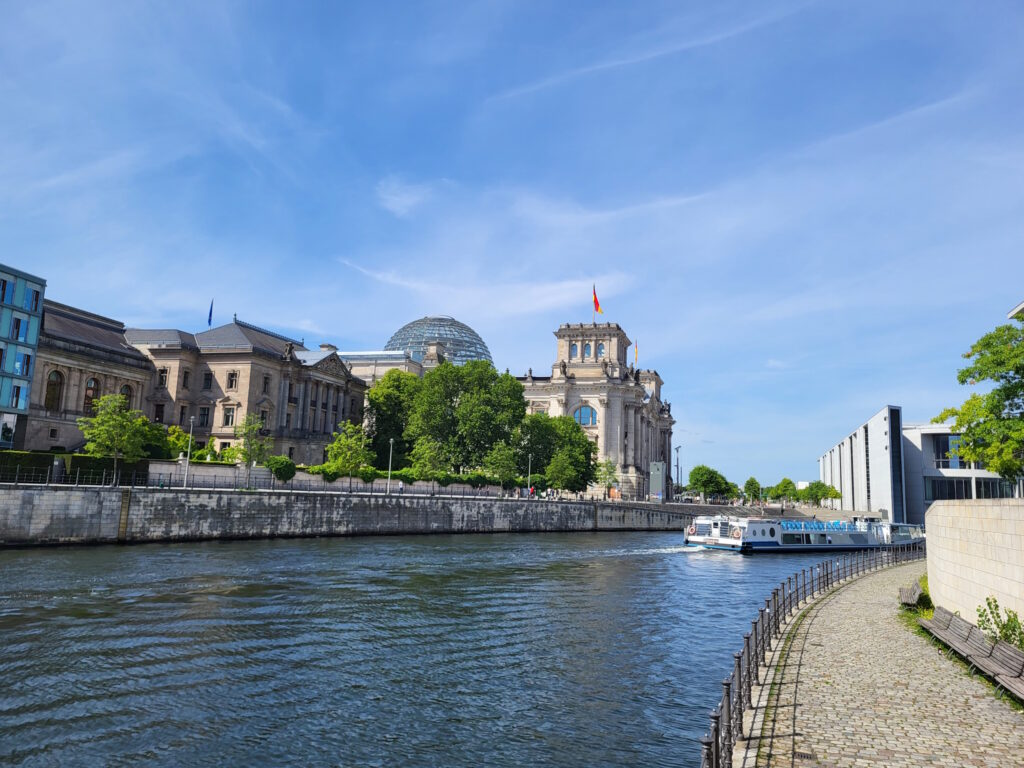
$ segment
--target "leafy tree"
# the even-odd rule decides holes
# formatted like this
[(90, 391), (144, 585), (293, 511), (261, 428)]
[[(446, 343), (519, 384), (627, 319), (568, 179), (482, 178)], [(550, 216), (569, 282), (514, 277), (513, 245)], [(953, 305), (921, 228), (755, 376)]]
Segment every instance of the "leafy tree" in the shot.
[(607, 491), (613, 487), (618, 480), (618, 472), (615, 464), (611, 459), (606, 459), (596, 464), (595, 471), (595, 476), (598, 484)]
[(353, 476), (361, 469), (372, 465), (374, 454), (370, 446), (370, 440), (360, 425), (349, 422), (342, 422), (339, 426), (339, 431), (333, 434), (333, 441), (327, 448), (328, 466), (341, 476)]
[(1012, 481), (1024, 476), (1024, 319), (1019, 319), (1016, 325), (1007, 324), (998, 327), (975, 342), (963, 356), (972, 362), (957, 373), (960, 385), (991, 381), (995, 386), (986, 394), (973, 393), (959, 408), (947, 408), (932, 421), (943, 422), (953, 418), (952, 430), (962, 436), (958, 448), (950, 452), (965, 460), (978, 462), (1005, 479)]
[(769, 489), (769, 497), (774, 500), (783, 499), (795, 500), (797, 497), (797, 491), (795, 483), (790, 478), (784, 478), (777, 484)]
[(688, 479), (690, 487), (700, 493), (702, 497), (725, 495), (729, 493), (729, 483), (718, 471), (705, 465), (697, 465), (691, 471)]
[(118, 459), (128, 462), (136, 461), (145, 455), (144, 447), (154, 436), (153, 428), (149, 421), (140, 411), (130, 409), (126, 398), (119, 394), (100, 396), (93, 403), (93, 416), (79, 418), (77, 423), (86, 439), (85, 452), (92, 456), (112, 456), (114, 460), (113, 470), (116, 477)]
[(742, 494), (738, 485), (732, 482), (727, 482), (727, 488), (726, 495), (731, 499), (735, 499), (740, 498)]
[(517, 452), (513, 447), (503, 442), (494, 445), (488, 453), (484, 461), (484, 468), (497, 479), (503, 488), (513, 488), (518, 477), (517, 464)]
[[(171, 458), (176, 458), (181, 455), (188, 455), (189, 441), (189, 433), (177, 425), (170, 425), (166, 432), (166, 441)], [(194, 438), (192, 440), (192, 453), (194, 454), (196, 450), (196, 444)]]
[(545, 413), (526, 415), (513, 440), (518, 450), (518, 468), (520, 476), (526, 476), (531, 469), (541, 474), (548, 465), (558, 446), (558, 433), (553, 419)]
[(287, 482), (295, 476), (296, 472), (296, 466), (293, 460), (285, 455), (268, 456), (265, 461), (265, 465), (272, 473), (277, 480), (283, 483)]
[(215, 460), (223, 462), (237, 462), (240, 457), (240, 448), (235, 445), (229, 445), (221, 450), (219, 453), (214, 452)]
[(756, 478), (750, 477), (745, 483), (743, 489), (748, 501), (758, 500), (760, 498), (762, 489)]
[(265, 426), (262, 420), (256, 415), (251, 413), (246, 415), (245, 419), (234, 427), (234, 436), (242, 442), (235, 445), (237, 456), (244, 462), (246, 470), (246, 488), (250, 488), (251, 480), (251, 469), (254, 463), (262, 463), (270, 454), (272, 447), (272, 439), (260, 436)]
[(391, 446), (389, 440), (394, 440), (394, 452), (392, 458), (392, 467), (399, 468), (408, 466), (411, 460), (409, 456), (413, 442), (405, 437), (415, 399), (424, 382), (414, 374), (396, 369), (392, 369), (373, 385), (367, 393), (368, 411), (367, 417), (372, 448), (376, 456), (376, 468), (387, 469)]
[(596, 446), (591, 442), (582, 428), (571, 416), (560, 416), (551, 420), (556, 434), (556, 448), (550, 461), (544, 471), (548, 484), (552, 487), (572, 491), (584, 491), (595, 478), (595, 464)]
[(426, 437), (422, 437), (416, 441), (411, 453), (412, 469), (417, 480), (430, 480), (436, 478), (446, 471), (448, 464), (441, 445), (433, 439)]
[(808, 487), (798, 492), (799, 500), (819, 507), (822, 500), (842, 496), (832, 486), (828, 485), (821, 481), (814, 481), (809, 483)]

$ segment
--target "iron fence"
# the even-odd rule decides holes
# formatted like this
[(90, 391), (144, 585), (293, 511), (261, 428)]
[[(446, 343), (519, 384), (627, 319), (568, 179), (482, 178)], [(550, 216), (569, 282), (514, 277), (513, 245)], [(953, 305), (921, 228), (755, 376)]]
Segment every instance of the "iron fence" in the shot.
[(796, 611), (838, 584), (876, 570), (925, 558), (924, 543), (913, 543), (844, 554), (841, 558), (825, 560), (790, 576), (773, 590), (751, 625), (751, 631), (744, 634), (742, 650), (733, 653), (733, 669), (731, 675), (722, 681), (722, 699), (710, 715), (710, 728), (700, 740), (702, 749), (701, 768), (730, 768), (733, 764), (733, 747), (743, 733), (743, 713), (752, 706), (752, 687), (761, 684), (760, 667), (766, 664), (768, 654), (781, 639), (786, 622)]

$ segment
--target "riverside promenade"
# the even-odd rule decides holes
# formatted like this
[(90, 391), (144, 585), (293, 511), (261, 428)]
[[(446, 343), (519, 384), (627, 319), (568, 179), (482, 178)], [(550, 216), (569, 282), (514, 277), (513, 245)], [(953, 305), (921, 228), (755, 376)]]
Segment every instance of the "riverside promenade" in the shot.
[(999, 768), (1024, 765), (1024, 715), (996, 698), (981, 678), (969, 676), (960, 664), (943, 656), (928, 640), (912, 632), (899, 618), (898, 587), (910, 584), (924, 573), (927, 565), (921, 561), (868, 574), (822, 598), (794, 620), (787, 634), (770, 655), (765, 685), (753, 690), (753, 711), (747, 714), (744, 732), (761, 736), (736, 743), (733, 765), (745, 768), (900, 766), (987, 766)]

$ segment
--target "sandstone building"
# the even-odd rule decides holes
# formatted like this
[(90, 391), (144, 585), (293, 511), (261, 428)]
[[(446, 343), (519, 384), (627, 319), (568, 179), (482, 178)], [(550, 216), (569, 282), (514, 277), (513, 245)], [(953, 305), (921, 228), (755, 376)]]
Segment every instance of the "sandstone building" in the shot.
[(598, 447), (598, 461), (611, 460), (618, 470), (619, 488), (626, 495), (644, 497), (649, 493), (652, 463), (664, 462), (668, 489), (673, 483), (670, 473), (673, 420), (670, 405), (661, 400), (662, 381), (656, 371), (637, 369), (627, 363), (628, 337), (617, 323), (589, 324), (563, 324), (555, 333), (557, 340), (556, 360), (549, 376), (534, 376), (532, 370), (519, 380), (523, 383), (529, 411), (553, 416), (572, 415)]

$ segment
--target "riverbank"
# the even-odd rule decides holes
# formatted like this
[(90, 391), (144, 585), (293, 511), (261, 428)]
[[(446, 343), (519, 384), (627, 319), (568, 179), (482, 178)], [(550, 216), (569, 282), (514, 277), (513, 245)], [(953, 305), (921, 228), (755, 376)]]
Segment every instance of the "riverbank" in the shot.
[(534, 501), (487, 498), (461, 498), (406, 495), (371, 495), (286, 491), (236, 491), (232, 490), (29, 486), (0, 488), (0, 546), (26, 546), (295, 537), (520, 532), (647, 531), (684, 531), (695, 515), (708, 513), (705, 507), (689, 505), (682, 509), (661, 505), (622, 502)]
[(994, 697), (981, 680), (970, 676), (899, 621), (898, 588), (912, 583), (925, 572), (925, 562), (915, 562), (864, 576), (823, 597), (798, 616), (770, 658), (764, 685), (754, 692), (754, 721), (745, 732), (755, 735), (736, 744), (734, 767), (801, 765), (969, 766), (1020, 765), (1024, 749), (1024, 716)]

